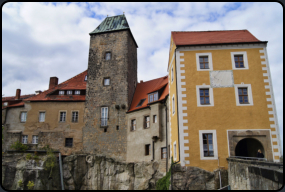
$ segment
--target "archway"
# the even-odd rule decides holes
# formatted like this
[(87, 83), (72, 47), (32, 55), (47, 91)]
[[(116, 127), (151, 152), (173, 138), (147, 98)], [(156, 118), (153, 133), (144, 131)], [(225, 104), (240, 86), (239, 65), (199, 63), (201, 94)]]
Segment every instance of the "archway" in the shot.
[(260, 149), (264, 155), (264, 158), (266, 155), (264, 149), (262, 145), (258, 140), (251, 138), (247, 138), (240, 140), (237, 144), (235, 148), (235, 156), (252, 157), (256, 157), (258, 149)]

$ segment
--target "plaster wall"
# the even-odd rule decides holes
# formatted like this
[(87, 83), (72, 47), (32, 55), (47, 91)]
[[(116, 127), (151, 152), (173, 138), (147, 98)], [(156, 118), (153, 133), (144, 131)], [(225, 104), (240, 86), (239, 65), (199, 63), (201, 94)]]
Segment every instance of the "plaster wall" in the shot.
[[(227, 168), (227, 163), (226, 158), (229, 157), (229, 147), (228, 143), (227, 130), (268, 129), (275, 132), (275, 128), (270, 128), (272, 123), (270, 117), (272, 117), (268, 107), (272, 103), (268, 101), (269, 96), (266, 92), (266, 84), (261, 64), (263, 61), (261, 51), (264, 48), (242, 48), (238, 49), (219, 49), (199, 50), (179, 51), (182, 54), (180, 62), (181, 68), (186, 79), (181, 79), (183, 89), (182, 93), (188, 96), (182, 99), (182, 107), (187, 107), (182, 111), (188, 115), (182, 119), (188, 121), (183, 125), (189, 128), (183, 132), (189, 135), (183, 138), (190, 141), (184, 145), (190, 149), (184, 152), (190, 155), (184, 159), (190, 163), (186, 166), (197, 166), (207, 170), (212, 171), (220, 165)], [(213, 71), (232, 71), (234, 84), (250, 84), (252, 89), (253, 106), (236, 106), (235, 89), (233, 86), (223, 87), (213, 87), (213, 94), (214, 106), (197, 107), (197, 100), (196, 85), (211, 85), (210, 78), (211, 71), (197, 71), (196, 58), (196, 53), (212, 53)], [(213, 160), (200, 160), (199, 130), (216, 130), (217, 140), (217, 146), (219, 161), (218, 158)], [(248, 60), (248, 69), (244, 70), (232, 69), (231, 52), (242, 52), (246, 52)], [(272, 138), (276, 138), (276, 135), (272, 135)], [(224, 73), (228, 75), (229, 73)]]

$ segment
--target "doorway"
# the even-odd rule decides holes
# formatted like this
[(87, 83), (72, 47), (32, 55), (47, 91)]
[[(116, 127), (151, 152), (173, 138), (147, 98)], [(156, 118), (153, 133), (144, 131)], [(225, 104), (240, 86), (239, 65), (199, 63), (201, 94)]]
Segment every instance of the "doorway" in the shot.
[(241, 140), (237, 143), (237, 144), (235, 148), (235, 156), (252, 157), (257, 157), (257, 153), (258, 149), (260, 149), (264, 155), (265, 158), (266, 156), (266, 155), (263, 147), (261, 143), (261, 142), (256, 139), (250, 138), (246, 138)]

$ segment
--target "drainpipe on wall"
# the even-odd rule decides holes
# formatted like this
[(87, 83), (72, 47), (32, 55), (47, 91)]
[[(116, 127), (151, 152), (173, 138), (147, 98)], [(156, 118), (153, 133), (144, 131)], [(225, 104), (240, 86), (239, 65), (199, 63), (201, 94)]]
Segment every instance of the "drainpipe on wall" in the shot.
[(63, 178), (62, 167), (61, 153), (59, 151), (59, 159), (60, 173), (61, 185), (61, 189), (64, 190)]
[(167, 149), (166, 153), (167, 157), (166, 158), (166, 172), (168, 172), (168, 156), (169, 158), (168, 149), (169, 151), (168, 146), (168, 141), (167, 126), (167, 111), (166, 98), (164, 103), (165, 109), (165, 115), (166, 113), (165, 118), (166, 122), (165, 120), (166, 134), (166, 151)]

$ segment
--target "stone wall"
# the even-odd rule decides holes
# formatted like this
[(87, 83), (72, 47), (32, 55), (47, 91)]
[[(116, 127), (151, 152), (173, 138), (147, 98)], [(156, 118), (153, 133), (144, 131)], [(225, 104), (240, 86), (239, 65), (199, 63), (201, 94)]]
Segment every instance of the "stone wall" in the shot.
[(5, 125), (4, 127), (3, 134), (2, 151), (4, 152), (8, 150), (12, 150), (11, 145), (17, 141), (21, 142), (21, 132), (7, 132), (7, 126)]
[[(127, 144), (127, 125), (126, 112), (128, 109), (134, 92), (137, 79), (137, 68), (136, 47), (128, 30), (91, 35), (90, 44), (88, 66), (88, 77), (86, 91), (86, 97), (84, 118), (86, 123), (83, 129), (83, 144), (85, 152), (104, 155), (122, 160), (126, 160)], [(108, 107), (108, 115), (107, 126), (101, 126), (101, 107)], [(110, 85), (106, 86), (103, 85), (104, 78), (110, 78)], [(106, 61), (105, 56), (107, 52), (111, 53), (111, 59)], [(115, 108), (117, 104), (120, 108), (119, 109)]]
[(178, 164), (173, 166), (172, 170), (173, 180), (173, 186), (172, 186), (174, 190), (210, 190), (219, 189), (220, 187), (220, 181), (219, 172), (220, 170), (221, 177), (221, 181), (222, 187), (228, 185), (228, 174), (226, 169), (217, 169), (212, 172), (207, 171), (203, 169), (197, 167), (185, 166), (182, 167)]
[(228, 158), (228, 170), (229, 184), (233, 190), (277, 190), (281, 188), (283, 184), (283, 164), (277, 163), (272, 163), (262, 162), (250, 160), (245, 160), (230, 158)]

